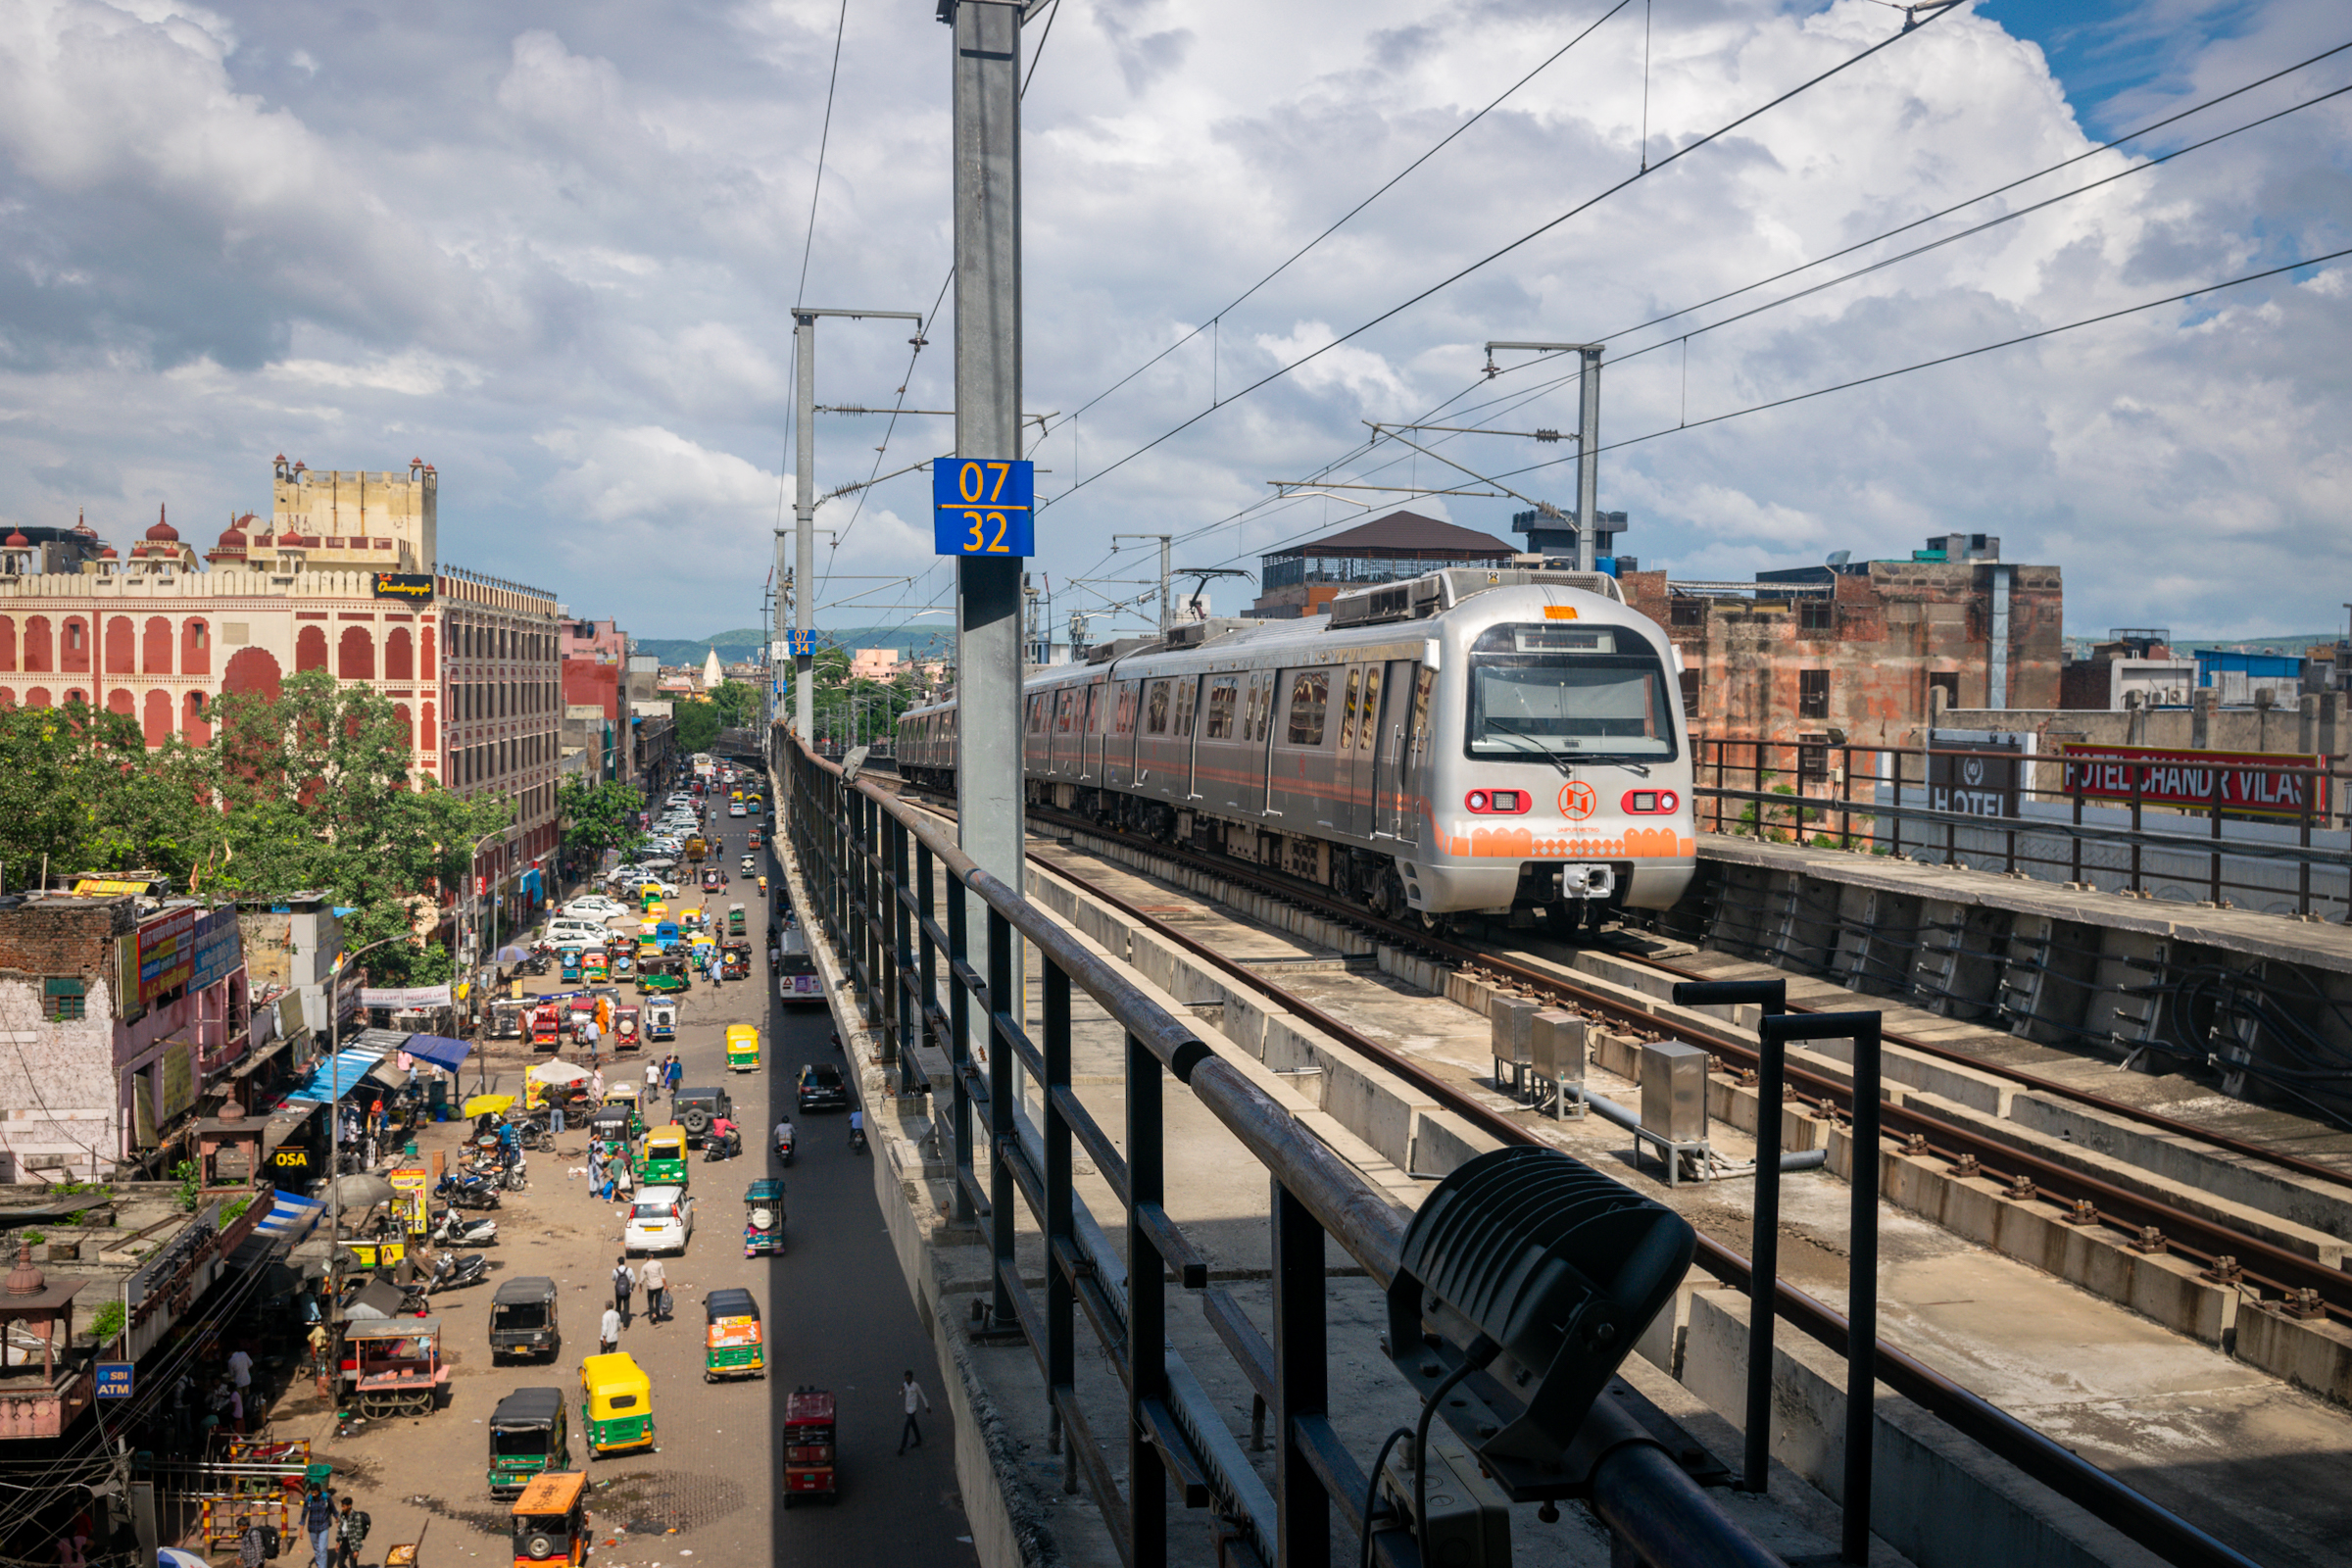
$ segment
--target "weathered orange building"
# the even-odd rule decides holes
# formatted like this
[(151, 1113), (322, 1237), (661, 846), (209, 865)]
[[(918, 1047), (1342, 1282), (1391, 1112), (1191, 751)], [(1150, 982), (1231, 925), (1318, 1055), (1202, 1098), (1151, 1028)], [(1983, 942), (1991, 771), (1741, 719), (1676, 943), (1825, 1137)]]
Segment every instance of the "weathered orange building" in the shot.
[(1864, 562), (1754, 583), (1670, 581), (1665, 571), (1634, 571), (1621, 579), (1629, 604), (1665, 625), (1685, 663), (1681, 678), (1685, 708), (1700, 740), (1754, 738), (1788, 742), (1836, 730), (1855, 746), (1916, 743), (1935, 688), (1944, 690), (1946, 709), (2033, 709), (2057, 707), (2063, 657), (2063, 599), (2060, 568), (1989, 559)]

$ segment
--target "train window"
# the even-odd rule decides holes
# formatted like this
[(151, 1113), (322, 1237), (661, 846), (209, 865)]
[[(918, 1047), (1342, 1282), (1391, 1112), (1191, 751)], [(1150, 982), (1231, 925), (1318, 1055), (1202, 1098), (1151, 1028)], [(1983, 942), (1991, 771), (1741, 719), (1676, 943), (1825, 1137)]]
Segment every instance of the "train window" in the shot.
[(1055, 728), (1057, 732), (1067, 734), (1071, 729), (1076, 701), (1076, 692), (1066, 688), (1057, 695), (1055, 707)]
[(1042, 695), (1034, 695), (1028, 699), (1026, 727), (1029, 733), (1042, 733), (1043, 729), (1044, 700)]
[(1121, 683), (1114, 718), (1114, 733), (1121, 735), (1130, 735), (1134, 732), (1137, 714), (1137, 703), (1138, 683), (1129, 681)]
[(1362, 670), (1357, 666), (1350, 666), (1348, 670), (1343, 713), (1338, 745), (1341, 752), (1352, 749), (1355, 742), (1359, 705), (1359, 693)]
[(1086, 711), (1084, 732), (1090, 734), (1101, 734), (1102, 728), (1103, 683), (1098, 682), (1087, 688)]
[(1187, 677), (1180, 682), (1177, 689), (1173, 734), (1188, 738), (1193, 732), (1199, 682), (1198, 677)]
[(1146, 733), (1162, 734), (1166, 733), (1169, 710), (1169, 681), (1160, 680), (1150, 683), (1146, 707)]
[(1226, 676), (1212, 679), (1205, 704), (1204, 738), (1210, 740), (1225, 740), (1232, 737), (1239, 685), (1238, 677)]
[(1379, 728), (1382, 671), (1379, 665), (1371, 665), (1365, 669), (1362, 710), (1358, 737), (1359, 750), (1369, 751), (1373, 748), (1376, 732)]
[(1436, 683), (1436, 671), (1427, 667), (1417, 667), (1412, 715), (1412, 743), (1417, 752), (1427, 744), (1430, 711)]
[(1300, 672), (1294, 677), (1290, 700), (1287, 740), (1292, 746), (1320, 747), (1324, 738), (1328, 701), (1328, 676), (1321, 672)]
[(1609, 646), (1606, 651), (1524, 648), (1520, 634), (1547, 630), (1543, 626), (1492, 627), (1475, 642), (1470, 662), (1466, 756), (1487, 760), (1531, 753), (1555, 759), (1659, 760), (1680, 755), (1675, 717), (1679, 695), (1647, 642), (1596, 629)]

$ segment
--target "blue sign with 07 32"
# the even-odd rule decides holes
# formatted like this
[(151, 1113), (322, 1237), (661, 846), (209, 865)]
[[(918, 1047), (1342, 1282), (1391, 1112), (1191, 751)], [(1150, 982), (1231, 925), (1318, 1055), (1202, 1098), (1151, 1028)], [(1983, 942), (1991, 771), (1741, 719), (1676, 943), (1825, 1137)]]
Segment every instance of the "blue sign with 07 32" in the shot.
[(94, 1396), (99, 1398), (127, 1398), (133, 1393), (134, 1363), (101, 1363), (95, 1365)]
[(1026, 557), (1033, 554), (1034, 469), (1033, 462), (943, 458), (934, 462), (935, 555), (956, 557)]

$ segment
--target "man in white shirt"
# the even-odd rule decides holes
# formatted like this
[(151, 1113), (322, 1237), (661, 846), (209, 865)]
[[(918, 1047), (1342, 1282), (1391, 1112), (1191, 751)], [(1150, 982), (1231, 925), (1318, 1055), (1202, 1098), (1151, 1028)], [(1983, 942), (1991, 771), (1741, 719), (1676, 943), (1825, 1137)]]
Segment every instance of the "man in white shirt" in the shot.
[(620, 1314), (616, 1308), (609, 1305), (604, 1311), (600, 1328), (600, 1353), (612, 1353), (617, 1348), (622, 1326)]
[(642, 1284), (646, 1294), (646, 1313), (650, 1323), (660, 1323), (667, 1321), (670, 1315), (668, 1291), (663, 1265), (658, 1257), (650, 1257), (641, 1272)]
[(927, 1396), (914, 1379), (910, 1369), (903, 1373), (902, 1395), (905, 1418), (898, 1453), (903, 1456), (908, 1446), (920, 1447), (922, 1441), (917, 1421), (917, 1406), (926, 1411), (931, 1409)]
[(228, 1356), (226, 1364), (232, 1385), (240, 1394), (250, 1390), (252, 1372), (252, 1358), (241, 1347)]

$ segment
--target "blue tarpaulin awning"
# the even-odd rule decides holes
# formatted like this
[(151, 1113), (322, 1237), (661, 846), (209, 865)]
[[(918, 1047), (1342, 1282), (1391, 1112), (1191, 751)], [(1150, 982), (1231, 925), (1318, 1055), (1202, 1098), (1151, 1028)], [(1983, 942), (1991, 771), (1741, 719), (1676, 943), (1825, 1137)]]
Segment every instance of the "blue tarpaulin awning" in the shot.
[(386, 1055), (386, 1047), (371, 1044), (342, 1051), (318, 1064), (308, 1080), (286, 1095), (287, 1102), (331, 1104), (358, 1088), (372, 1067)]
[(452, 1038), (417, 1034), (410, 1037), (405, 1048), (411, 1054), (454, 1072), (460, 1067), (472, 1049), (470, 1042)]

